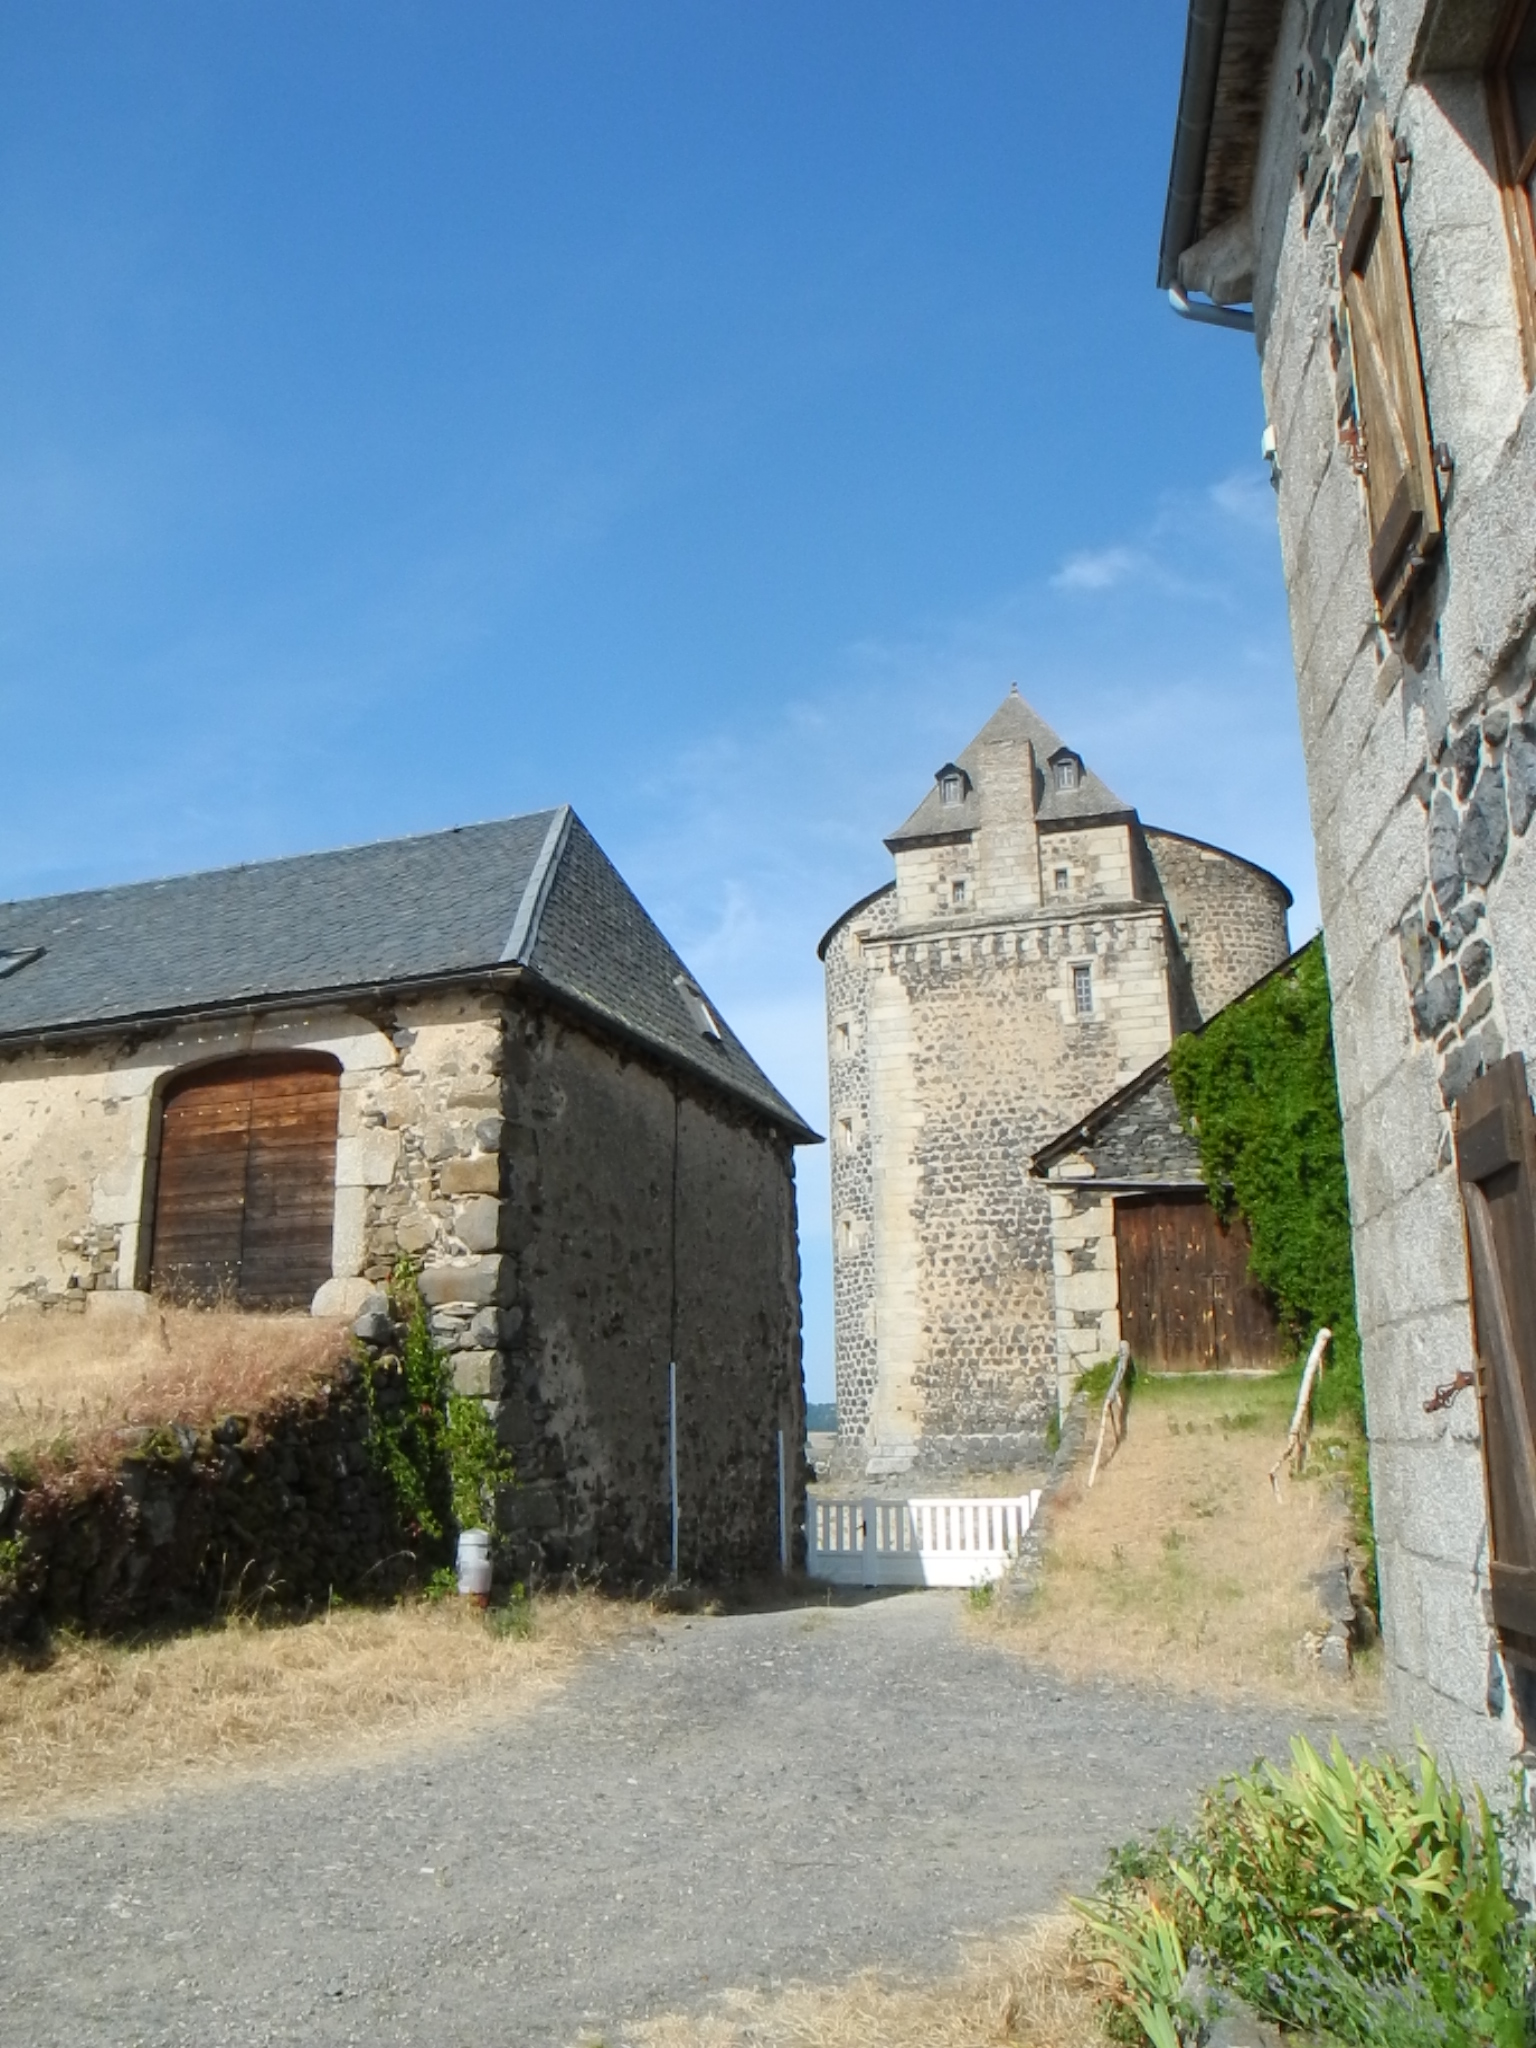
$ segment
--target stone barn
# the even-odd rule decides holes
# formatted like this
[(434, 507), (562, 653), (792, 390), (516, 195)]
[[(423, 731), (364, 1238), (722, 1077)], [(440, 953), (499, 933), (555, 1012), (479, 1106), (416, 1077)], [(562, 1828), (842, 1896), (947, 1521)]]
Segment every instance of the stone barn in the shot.
[(576, 816), (567, 808), (449, 832), (129, 886), (0, 905), (0, 1311), (78, 1312), (102, 1323), (162, 1298), (356, 1317), (403, 1254), (412, 1257), (459, 1390), (483, 1398), (520, 1476), (504, 1502), (509, 1537), (550, 1566), (646, 1573), (667, 1565), (671, 1541), (669, 1381), (675, 1363), (680, 1565), (702, 1576), (774, 1568), (801, 1515), (803, 1411), (793, 1147), (816, 1136), (765, 1077)]
[(920, 806), (888, 841), (896, 878), (852, 906), (823, 938), (829, 1036), (836, 1369), (840, 1441), (835, 1463), (870, 1473), (1009, 1467), (1037, 1456), (1058, 1397), (1058, 1317), (1049, 1192), (1029, 1169), (1041, 1145), (1161, 1057), (1177, 1032), (1194, 1027), (1286, 958), (1289, 892), (1272, 874), (1233, 854), (1144, 823), (1014, 691), (965, 750), (939, 768)]

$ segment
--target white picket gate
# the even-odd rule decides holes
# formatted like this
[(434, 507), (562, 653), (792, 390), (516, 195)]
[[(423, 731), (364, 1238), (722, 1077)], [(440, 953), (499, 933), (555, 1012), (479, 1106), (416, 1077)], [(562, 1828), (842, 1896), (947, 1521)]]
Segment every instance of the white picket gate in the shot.
[(834, 1583), (869, 1586), (968, 1586), (998, 1578), (1014, 1560), (1040, 1501), (1039, 1489), (1016, 1497), (994, 1498), (956, 1496), (918, 1499), (812, 1497), (807, 1504), (807, 1572), (811, 1577)]

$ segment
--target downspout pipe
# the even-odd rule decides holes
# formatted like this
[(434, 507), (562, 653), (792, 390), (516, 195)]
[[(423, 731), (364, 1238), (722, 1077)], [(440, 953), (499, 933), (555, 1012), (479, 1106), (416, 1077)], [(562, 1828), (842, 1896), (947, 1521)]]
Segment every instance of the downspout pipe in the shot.
[(1180, 257), (1200, 238), (1200, 211), (1229, 0), (1190, 0), (1190, 4), (1174, 148), (1159, 258), (1158, 285), (1164, 290), (1177, 284)]
[(1182, 286), (1176, 283), (1168, 288), (1168, 297), (1174, 312), (1189, 321), (1252, 333), (1255, 329), (1255, 317), (1252, 308), (1225, 305), (1206, 299), (1191, 299)]

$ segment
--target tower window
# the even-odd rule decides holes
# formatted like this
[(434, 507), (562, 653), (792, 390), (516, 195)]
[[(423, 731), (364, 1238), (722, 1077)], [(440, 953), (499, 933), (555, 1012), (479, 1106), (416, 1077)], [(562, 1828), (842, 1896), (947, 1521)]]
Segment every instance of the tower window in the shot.
[(962, 777), (957, 773), (946, 773), (940, 777), (940, 788), (941, 802), (947, 807), (957, 806), (961, 803), (963, 795)]
[(840, 1149), (846, 1152), (852, 1151), (854, 1146), (854, 1128), (852, 1118), (839, 1118), (838, 1125), (838, 1140)]
[(1071, 790), (1078, 787), (1080, 777), (1079, 764), (1075, 757), (1065, 754), (1053, 763), (1053, 770), (1055, 787), (1059, 790)]
[(839, 1056), (847, 1056), (851, 1049), (851, 1026), (846, 1022), (840, 1022), (835, 1025), (834, 1038), (835, 1050)]
[(951, 884), (951, 902), (954, 907), (961, 907), (965, 905), (967, 898), (967, 882), (964, 878), (953, 880)]
[(1091, 968), (1085, 964), (1073, 967), (1073, 990), (1075, 1015), (1082, 1016), (1092, 1015), (1094, 1010)]
[(1058, 867), (1055, 871), (1054, 880), (1055, 894), (1064, 896), (1070, 892), (1070, 872), (1068, 868)]

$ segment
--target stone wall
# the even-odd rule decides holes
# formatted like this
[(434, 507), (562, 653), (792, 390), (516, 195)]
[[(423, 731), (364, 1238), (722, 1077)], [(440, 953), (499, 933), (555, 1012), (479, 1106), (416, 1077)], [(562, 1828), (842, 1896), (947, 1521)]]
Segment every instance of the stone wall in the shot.
[(896, 913), (895, 887), (888, 887), (843, 920), (830, 937), (825, 953), (828, 1042), (830, 1172), (834, 1250), (833, 1283), (836, 1388), (839, 1440), (846, 1451), (864, 1444), (877, 1378), (878, 1352), (875, 1277), (873, 1143), (871, 1128), (871, 1071), (867, 1055), (869, 983), (862, 956), (866, 941), (892, 927)]
[(669, 1559), (668, 1363), (677, 1362), (681, 1570), (712, 1579), (778, 1569), (781, 1431), (792, 1548), (803, 1545), (804, 1433), (792, 1148), (780, 1134), (536, 1009), (508, 1011), (501, 1104), (505, 1177), (494, 1272), (483, 1288), (500, 1328), (499, 1348), (462, 1351), (508, 1445), (523, 1481), (504, 1501), (509, 1538), (549, 1564), (628, 1575), (665, 1570)]
[[(1349, 1170), (1391, 1705), (1400, 1733), (1416, 1729), (1495, 1789), (1519, 1740), (1482, 1606), (1486, 1536), (1475, 1405), (1468, 1396), (1430, 1417), (1423, 1400), (1473, 1361), (1465, 1257), (1451, 1146), (1451, 1106), (1478, 1067), (1511, 1047), (1536, 1055), (1536, 878), (1532, 865), (1536, 427), (1521, 360), (1520, 318), (1482, 86), (1474, 74), (1409, 76), (1425, 8), (1416, 0), (1347, 7), (1290, 0), (1272, 80), (1254, 214), (1260, 254), (1255, 296), (1266, 402), (1277, 445), (1280, 521), (1328, 958)], [(1362, 128), (1381, 109), (1393, 124), (1432, 436), (1444, 449), (1445, 543), (1432, 579), (1400, 639), (1388, 638), (1374, 617), (1364, 499), (1351, 439), (1356, 412), (1337, 274), (1338, 239), (1358, 172)]]
[(1288, 917), (1290, 891), (1272, 874), (1224, 851), (1164, 830), (1146, 827), (1144, 839), (1189, 972), (1199, 1022), (1208, 1019), (1281, 963), (1289, 953)]
[[(0, 1642), (23, 1641), (43, 1627), (115, 1632), (154, 1625), (203, 1622), (234, 1606), (247, 1613), (269, 1602), (288, 1608), (322, 1605), (331, 1598), (386, 1598), (434, 1558), (417, 1559), (399, 1522), (394, 1496), (370, 1456), (370, 1409), (358, 1364), (339, 1358), (333, 1381), (305, 1397), (283, 1401), (263, 1416), (230, 1415), (199, 1431), (180, 1425), (123, 1432), (130, 1440), (115, 1466), (42, 1485), (0, 1472), (0, 1542), (8, 1546), (0, 1576)], [(404, 1398), (399, 1374), (378, 1375), (375, 1399), (385, 1411)]]
[[(1003, 925), (979, 920), (910, 936), (895, 930), (892, 898), (882, 896), (835, 932), (827, 948), (833, 1159), (834, 1257), (840, 1431), (846, 1447), (871, 1446), (876, 1458), (939, 1466), (1004, 1464), (1036, 1453), (1056, 1397), (1056, 1343), (1048, 1194), (1027, 1172), (1032, 1150), (1167, 1049), (1170, 1035), (1168, 932), (1162, 909), (1108, 908)], [(1075, 966), (1092, 971), (1094, 1011), (1078, 1016), (1072, 987)], [(1087, 844), (1078, 849), (1079, 873), (1092, 873)], [(1092, 842), (1088, 831), (1062, 837)]]

